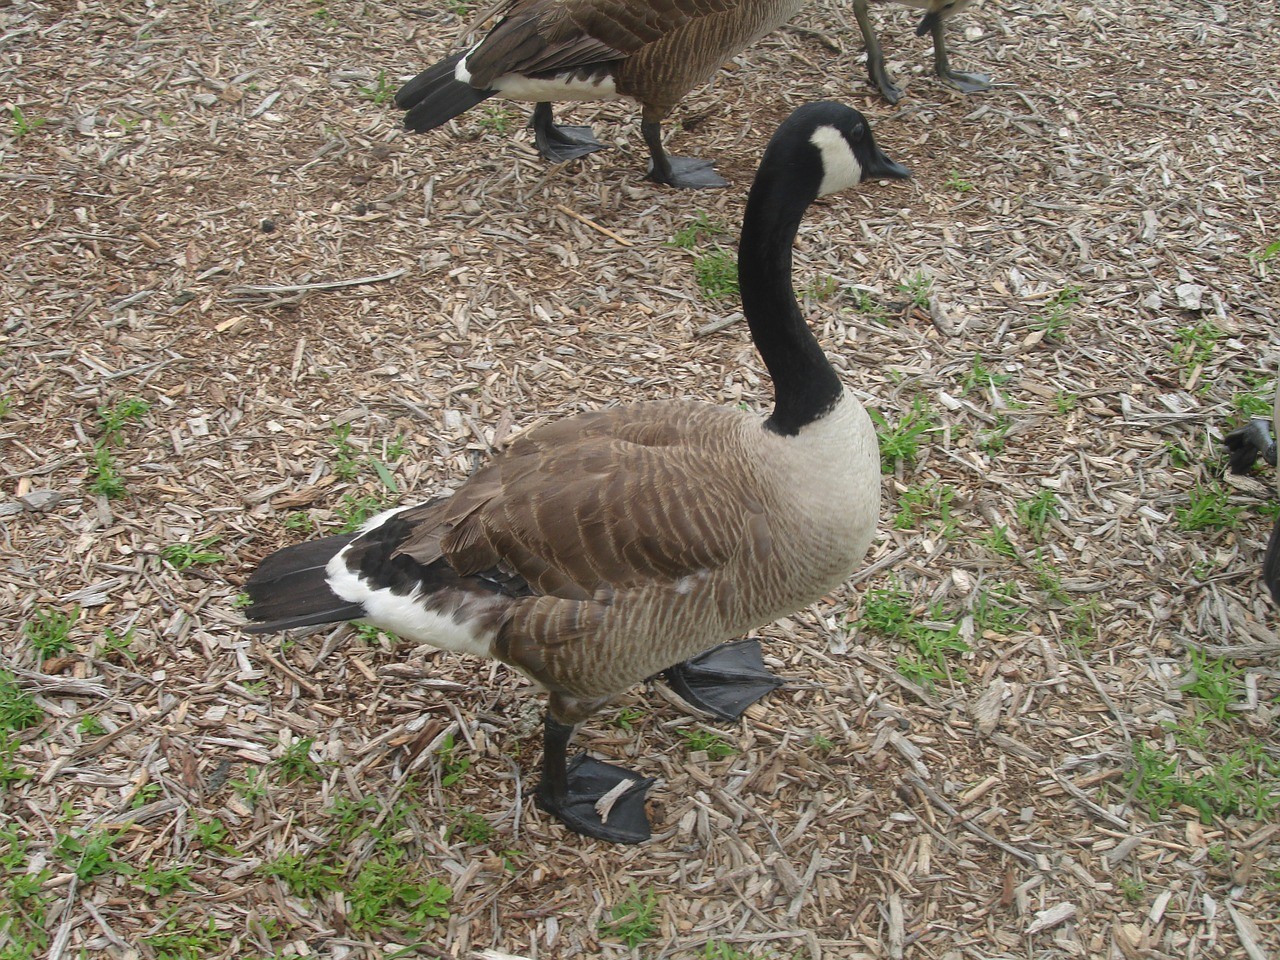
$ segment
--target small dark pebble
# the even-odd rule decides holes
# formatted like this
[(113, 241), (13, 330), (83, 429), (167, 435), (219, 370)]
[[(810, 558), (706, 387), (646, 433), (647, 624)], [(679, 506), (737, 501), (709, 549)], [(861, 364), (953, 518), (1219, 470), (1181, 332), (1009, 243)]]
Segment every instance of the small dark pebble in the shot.
[(260, 225), (261, 232), (270, 233), (276, 229), (276, 225), (274, 221), (270, 219), (263, 219)]

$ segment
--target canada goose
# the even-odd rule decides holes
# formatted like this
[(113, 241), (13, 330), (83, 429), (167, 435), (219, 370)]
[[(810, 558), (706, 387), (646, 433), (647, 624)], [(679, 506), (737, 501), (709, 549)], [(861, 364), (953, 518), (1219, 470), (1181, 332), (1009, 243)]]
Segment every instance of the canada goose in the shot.
[(679, 188), (725, 187), (726, 183), (712, 168), (713, 161), (669, 156), (662, 146), (661, 123), (691, 89), (707, 81), (726, 60), (790, 19), (806, 0), (507, 0), (498, 12), (502, 18), (479, 43), (426, 69), (396, 92), (395, 103), (407, 112), (404, 126), (419, 133), (432, 130), (493, 95), (537, 103), (532, 120), (539, 153), (552, 162), (569, 160), (602, 148), (588, 127), (559, 127), (553, 122), (551, 101), (630, 98), (642, 104), (642, 133), (652, 158), (647, 179)]
[[(945, 26), (948, 19), (970, 5), (974, 0), (896, 0), (906, 5), (926, 12), (916, 30), (917, 37), (929, 32), (933, 39), (935, 72), (943, 82), (966, 93), (983, 91), (991, 88), (990, 76), (983, 74), (970, 74), (951, 70), (945, 43)], [(869, 75), (887, 101), (895, 105), (902, 98), (903, 90), (888, 75), (880, 45), (868, 14), (868, 0), (853, 0), (854, 13), (862, 34), (867, 51)]]
[[(1280, 382), (1272, 405), (1273, 413), (1271, 425), (1264, 419), (1254, 419), (1244, 426), (1228, 434), (1224, 439), (1228, 448), (1230, 469), (1236, 473), (1248, 473), (1260, 454), (1272, 467), (1277, 466), (1277, 448), (1276, 437), (1280, 435)], [(1280, 518), (1277, 519), (1270, 536), (1263, 563), (1262, 579), (1276, 603), (1280, 605)], [(1276, 474), (1277, 493), (1280, 493), (1280, 473)]]
[[(765, 152), (747, 201), (739, 249), (740, 296), (752, 338), (775, 385), (775, 408), (765, 419), (741, 409), (688, 401), (650, 401), (580, 414), (530, 431), (494, 457), (449, 497), (381, 514), (356, 533), (287, 547), (265, 558), (246, 584), (251, 633), (359, 618), (410, 640), (502, 660), (548, 690), (542, 778), (537, 803), (576, 831), (610, 841), (637, 842), (650, 836), (643, 795), (650, 781), (622, 768), (565, 753), (576, 725), (626, 688), (680, 662), (695, 679), (681, 694), (732, 716), (777, 684), (752, 650), (721, 643), (803, 607), (843, 582), (860, 562), (874, 534), (881, 494), (877, 437), (865, 410), (842, 385), (800, 312), (791, 284), (791, 246), (804, 211), (815, 198), (873, 178), (904, 178), (910, 173), (881, 153), (860, 113), (832, 102), (799, 107), (777, 130)], [(730, 691), (730, 708), (694, 688), (717, 681), (741, 681), (747, 692)], [(596, 802), (621, 794), (603, 817)]]

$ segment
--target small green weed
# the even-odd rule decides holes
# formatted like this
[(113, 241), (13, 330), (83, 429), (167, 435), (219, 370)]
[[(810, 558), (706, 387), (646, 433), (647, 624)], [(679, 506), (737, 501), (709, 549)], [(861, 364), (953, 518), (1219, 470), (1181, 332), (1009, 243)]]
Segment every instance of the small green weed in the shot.
[(917, 272), (906, 280), (898, 284), (897, 289), (899, 293), (906, 296), (910, 305), (920, 309), (927, 310), (930, 304), (930, 297), (932, 281), (924, 272)]
[(960, 193), (966, 193), (974, 190), (974, 185), (968, 181), (960, 177), (956, 171), (951, 170), (945, 183), (948, 188)]
[(817, 750), (824, 753), (829, 752), (834, 749), (835, 743), (829, 738), (820, 734), (814, 734), (810, 739), (811, 745)]
[(510, 112), (500, 107), (490, 106), (485, 109), (478, 120), (479, 125), (490, 132), (500, 135), (505, 135), (511, 128), (514, 118)]
[(916, 682), (930, 686), (949, 677), (962, 680), (968, 676), (963, 669), (950, 665), (947, 660), (950, 655), (968, 652), (969, 647), (960, 636), (958, 623), (943, 627), (947, 620), (955, 620), (939, 608), (930, 609), (928, 623), (919, 617), (909, 594), (900, 586), (868, 590), (863, 602), (860, 623), (872, 630), (910, 644), (913, 649), (897, 658), (898, 671)]
[(98, 644), (96, 656), (111, 661), (120, 660), (126, 660), (131, 662), (136, 659), (137, 653), (131, 649), (135, 636), (135, 628), (130, 627), (121, 635), (117, 635), (113, 629), (105, 627), (103, 640)]
[(827, 275), (810, 283), (805, 290), (806, 297), (817, 302), (823, 302), (834, 296), (839, 291), (839, 284), (835, 277)]
[(43, 721), (45, 715), (32, 696), (19, 686), (15, 676), (10, 672), (0, 669), (0, 730), (19, 731), (37, 725)]
[(246, 769), (245, 780), (231, 780), (230, 785), (235, 793), (249, 804), (255, 804), (267, 796), (268, 788), (265, 776), (261, 768), (251, 767)]
[(1013, 425), (1003, 416), (997, 416), (995, 426), (978, 434), (976, 441), (977, 447), (986, 454), (994, 456), (1003, 452), (1006, 446), (1008, 435)]
[(877, 323), (886, 324), (890, 322), (890, 318), (884, 309), (867, 290), (855, 289), (851, 295), (851, 301), (854, 311)]
[(972, 610), (975, 627), (980, 630), (989, 630), (1002, 635), (1007, 635), (1024, 626), (1030, 610), (1013, 602), (1013, 598), (1017, 590), (1017, 585), (1011, 583), (990, 591), (980, 591), (975, 599)]
[(319, 764), (309, 756), (314, 743), (314, 737), (296, 739), (287, 746), (280, 757), (273, 762), (275, 767), (279, 770), (284, 783), (290, 783), (303, 779), (317, 781), (323, 779)]
[(1073, 411), (1077, 408), (1079, 400), (1076, 394), (1060, 390), (1055, 393), (1054, 402), (1055, 409), (1060, 416), (1065, 416)]
[(1211, 658), (1199, 650), (1190, 647), (1189, 656), (1191, 663), (1191, 679), (1181, 686), (1185, 693), (1203, 700), (1213, 716), (1221, 721), (1230, 717), (1230, 707), (1235, 701), (1240, 670), (1226, 658)]
[(441, 766), (441, 786), (451, 786), (461, 780), (471, 766), (471, 758), (464, 756), (455, 756), (455, 737), (451, 733), (446, 735), (437, 751)]
[(360, 87), (358, 91), (375, 105), (381, 105), (391, 99), (394, 93), (393, 86), (389, 80), (385, 70), (380, 70), (373, 85), (369, 87)]
[(630, 892), (622, 901), (610, 908), (610, 921), (601, 921), (600, 930), (602, 934), (619, 939), (629, 947), (633, 949), (656, 933), (658, 929), (657, 908), (657, 896), (652, 890), (642, 896), (636, 886), (632, 885)]
[(1143, 881), (1127, 877), (1118, 877), (1117, 882), (1118, 889), (1125, 901), (1131, 904), (1140, 903), (1144, 897), (1147, 884)]
[(729, 233), (728, 227), (718, 221), (711, 220), (706, 213), (700, 211), (693, 220), (676, 231), (668, 245), (679, 248), (692, 250), (700, 243), (715, 237), (723, 236)]
[(12, 135), (15, 139), (20, 139), (34, 132), (44, 126), (47, 122), (44, 118), (28, 117), (20, 107), (14, 106), (11, 111)]
[(76, 728), (83, 737), (101, 737), (106, 731), (106, 727), (102, 723), (101, 718), (94, 713), (86, 713), (76, 725)]
[(108, 499), (122, 499), (127, 493), (126, 483), (118, 470), (113, 455), (104, 443), (94, 445), (94, 462), (89, 471), (90, 482), (89, 487), (90, 492)]
[(1082, 291), (1079, 287), (1069, 284), (1048, 300), (1042, 312), (1033, 318), (1031, 325), (1033, 330), (1043, 330), (1045, 334), (1044, 339), (1050, 341), (1060, 341), (1070, 325), (1072, 309), (1079, 303)]
[(446, 838), (451, 840), (455, 836), (459, 837), (463, 842), (473, 845), (482, 845), (490, 842), (496, 834), (492, 824), (481, 815), (469, 810), (456, 810), (453, 815), (451, 822), (446, 832)]
[(385, 508), (386, 504), (382, 498), (372, 495), (358, 495), (347, 493), (341, 497), (341, 505), (335, 512), (342, 522), (338, 532), (351, 532), (357, 529), (373, 516)]
[(714, 301), (734, 299), (739, 296), (736, 259), (733, 254), (727, 251), (717, 249), (700, 255), (694, 262), (694, 270), (696, 282), (704, 299)]
[(1194, 456), (1190, 453), (1179, 443), (1172, 441), (1165, 441), (1164, 446), (1164, 452), (1169, 459), (1172, 466), (1180, 468), (1184, 468), (1192, 465), (1195, 461)]
[(1060, 516), (1060, 505), (1057, 495), (1050, 490), (1041, 490), (1035, 497), (1020, 502), (1017, 507), (1018, 516), (1035, 541), (1041, 542), (1050, 522)]
[(706, 942), (702, 955), (702, 960), (751, 960), (749, 954), (734, 947), (724, 941), (716, 940)]
[(208, 565), (220, 562), (226, 559), (223, 554), (207, 549), (219, 541), (220, 537), (215, 536), (194, 544), (190, 543), (181, 543), (168, 545), (161, 550), (161, 558), (176, 570), (184, 570), (197, 565)]
[[(894, 528), (907, 531), (919, 527), (936, 532), (944, 538), (951, 539), (956, 533), (957, 523), (952, 513), (952, 503), (956, 490), (948, 485), (929, 482), (911, 486), (899, 496), (898, 511), (894, 520)], [(930, 522), (924, 522), (936, 518)]]
[(915, 462), (923, 437), (937, 429), (930, 407), (923, 398), (917, 397), (912, 403), (911, 409), (900, 418), (896, 426), (890, 430), (887, 420), (878, 411), (867, 409), (876, 426), (883, 472), (891, 474), (900, 460), (909, 465)]
[(112, 847), (125, 831), (113, 833), (103, 830), (59, 837), (54, 847), (54, 853), (76, 876), (81, 884), (91, 883), (97, 877), (109, 870), (119, 871), (123, 865), (111, 858)]
[(314, 524), (309, 514), (304, 511), (295, 511), (286, 515), (284, 522), (285, 529), (296, 532), (309, 533), (313, 530)]
[(294, 895), (305, 898), (313, 898), (338, 889), (344, 885), (344, 870), (323, 857), (312, 854), (283, 854), (259, 867), (258, 872), (264, 876), (277, 878), (286, 884)]
[(987, 549), (996, 554), (1014, 559), (1017, 555), (1016, 548), (1009, 535), (1008, 528), (1003, 525), (995, 525), (987, 535), (980, 541)]
[(211, 917), (202, 923), (180, 926), (176, 916), (169, 920), (164, 931), (141, 938), (141, 942), (147, 946), (151, 955), (158, 960), (205, 960), (210, 957), (224, 954), (226, 945), (232, 935), (219, 929)]
[(350, 442), (350, 438), (353, 428), (351, 423), (334, 424), (329, 440), (335, 451), (336, 460), (333, 472), (342, 480), (350, 480), (358, 476), (361, 466), (359, 451)]
[(234, 847), (230, 843), (230, 830), (220, 818), (214, 817), (200, 821), (196, 824), (194, 832), (195, 839), (208, 850), (226, 853), (235, 853)]
[(422, 881), (408, 875), (404, 864), (370, 860), (364, 864), (352, 883), (347, 898), (348, 921), (356, 932), (388, 928), (417, 933), (430, 921), (448, 919), (452, 892), (450, 887), (433, 878)]
[(0, 419), (8, 417), (13, 407), (13, 399), (8, 395), (0, 395)]
[(1008, 384), (1012, 378), (1012, 374), (995, 372), (986, 366), (980, 353), (974, 353), (970, 368), (961, 378), (960, 385), (966, 394), (978, 390), (994, 389)]
[(79, 618), (79, 606), (73, 606), (69, 615), (57, 610), (37, 610), (34, 619), (25, 625), (24, 634), (27, 641), (44, 660), (75, 648), (69, 639), (70, 632)]
[(703, 729), (683, 729), (678, 732), (690, 752), (705, 752), (711, 760), (720, 760), (732, 755), (737, 752), (736, 748), (717, 733)]
[(16, 760), (19, 743), (17, 739), (10, 737), (8, 733), (0, 730), (0, 790), (7, 791), (17, 784), (31, 778), (31, 772), (17, 765)]
[(611, 723), (617, 727), (629, 733), (633, 728), (644, 716), (644, 712), (638, 708), (632, 707), (627, 707), (620, 710)]
[(194, 889), (190, 875), (193, 866), (189, 864), (178, 867), (161, 868), (148, 860), (145, 866), (134, 875), (133, 882), (148, 891), (158, 896), (167, 896), (179, 889), (189, 891)]
[(112, 405), (99, 407), (97, 411), (101, 424), (103, 442), (109, 445), (119, 442), (125, 426), (139, 422), (151, 408), (150, 403), (140, 398), (123, 398)]
[(1186, 531), (1195, 531), (1213, 528), (1224, 529), (1234, 529), (1238, 524), (1243, 507), (1229, 505), (1230, 493), (1225, 487), (1215, 484), (1208, 486), (1198, 486), (1190, 493), (1188, 506), (1176, 507), (1174, 511), (1178, 527)]
[(1275, 240), (1257, 250), (1250, 254), (1250, 259), (1256, 264), (1262, 264), (1274, 259), (1280, 255), (1280, 240)]
[(1210, 321), (1205, 320), (1192, 327), (1180, 327), (1174, 331), (1179, 343), (1173, 352), (1175, 358), (1185, 369), (1190, 370), (1207, 362), (1212, 356), (1218, 342), (1224, 335), (1223, 331)]

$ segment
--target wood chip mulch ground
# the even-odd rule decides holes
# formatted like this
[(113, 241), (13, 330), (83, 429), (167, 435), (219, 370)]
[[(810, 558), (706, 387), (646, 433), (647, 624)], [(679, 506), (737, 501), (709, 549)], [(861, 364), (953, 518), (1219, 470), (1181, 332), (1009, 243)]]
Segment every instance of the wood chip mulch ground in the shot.
[[(1280, 350), (1276, 311), (1280, 262), (1280, 20), (1273, 2), (985, 2), (953, 21), (953, 65), (994, 74), (996, 90), (964, 97), (937, 83), (913, 12), (891, 4), (872, 11), (905, 99), (891, 108), (868, 85), (860, 36), (847, 5), (824, 0), (738, 58), (679, 107), (668, 129), (676, 153), (717, 157), (730, 189), (692, 194), (647, 185), (636, 109), (624, 104), (570, 106), (612, 149), (554, 168), (534, 154), (524, 106), (493, 99), (435, 134), (405, 136), (388, 96), (402, 80), (450, 49), (475, 11), (344, 0), (130, 3), (0, 0), (0, 957), (899, 958), (1274, 958), (1280, 956), (1280, 617), (1257, 578), (1276, 503), (1271, 471), (1224, 477), (1222, 434), (1269, 406)], [(349, 628), (260, 640), (239, 632), (238, 587), (261, 556), (388, 504), (424, 498), (462, 479), (497, 446), (538, 422), (606, 404), (675, 396), (767, 409), (769, 387), (732, 298), (709, 298), (695, 271), (715, 250), (732, 251), (747, 186), (766, 138), (793, 106), (823, 97), (859, 106), (912, 181), (864, 186), (812, 208), (797, 239), (795, 284), (824, 346), (903, 456), (886, 465), (881, 533), (862, 574), (812, 608), (760, 631), (769, 665), (792, 681), (733, 726), (692, 717), (660, 683), (634, 690), (583, 728), (582, 746), (652, 777), (653, 842), (623, 849), (571, 835), (533, 806), (539, 696), (506, 669)]]

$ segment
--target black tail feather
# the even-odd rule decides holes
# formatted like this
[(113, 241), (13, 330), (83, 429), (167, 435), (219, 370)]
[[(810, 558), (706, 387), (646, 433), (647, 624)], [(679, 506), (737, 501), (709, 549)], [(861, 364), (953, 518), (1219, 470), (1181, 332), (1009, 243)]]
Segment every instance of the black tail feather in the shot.
[(256, 622), (242, 628), (248, 633), (265, 633), (298, 627), (340, 622), (361, 617), (365, 612), (362, 606), (345, 601), (330, 590), (326, 581), (325, 566), (332, 557), (355, 538), (355, 533), (306, 542), (284, 548), (266, 557), (243, 587), (251, 602), (243, 611), (249, 619)]
[(479, 90), (457, 80), (455, 76), (456, 65), (465, 56), (465, 52), (460, 52), (426, 69), (399, 89), (394, 98), (397, 106), (408, 111), (404, 123), (406, 128), (419, 133), (434, 129), (495, 94), (495, 90)]

